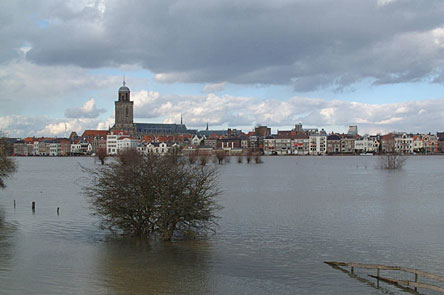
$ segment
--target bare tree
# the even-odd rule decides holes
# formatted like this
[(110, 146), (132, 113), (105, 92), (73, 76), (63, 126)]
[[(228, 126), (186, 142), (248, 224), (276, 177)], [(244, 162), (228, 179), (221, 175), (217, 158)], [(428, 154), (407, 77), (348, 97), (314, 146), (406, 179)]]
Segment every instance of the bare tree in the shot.
[(259, 164), (264, 162), (262, 161), (260, 152), (256, 152), (252, 155), (254, 155), (254, 159), (256, 164)]
[(190, 164), (187, 158), (181, 156), (177, 153), (169, 153), (163, 156), (152, 153), (140, 155), (137, 151), (128, 150), (119, 154), (115, 161), (108, 163), (95, 169), (85, 169), (88, 173), (90, 182), (84, 187), (84, 192), (88, 197), (95, 211), (102, 219), (102, 225), (111, 230), (118, 230), (131, 235), (150, 237), (159, 237), (163, 240), (169, 241), (176, 237), (185, 237), (191, 235), (203, 235), (214, 230), (217, 218), (215, 212), (219, 207), (216, 202), (216, 198), (220, 193), (217, 183), (217, 170), (213, 167)]
[(201, 154), (199, 158), (199, 164), (203, 166), (204, 166), (208, 163), (209, 159), (209, 158), (208, 154), (204, 153), (201, 153)]
[(0, 188), (4, 188), (6, 186), (5, 181), (5, 179), (11, 175), (16, 169), (16, 165), (14, 161), (10, 158), (8, 156), (8, 142), (4, 139), (0, 139)]
[(97, 150), (96, 155), (97, 159), (101, 162), (102, 165), (104, 165), (106, 157), (108, 156), (107, 153), (106, 149), (102, 147)]
[(393, 170), (402, 168), (405, 163), (407, 159), (406, 157), (399, 154), (391, 153), (389, 153), (384, 155), (380, 156), (380, 168), (383, 169)]
[(215, 152), (215, 156), (219, 164), (223, 164), (223, 162), (225, 158), (226, 157), (225, 152), (224, 150), (219, 150)]
[(251, 161), (253, 156), (253, 153), (251, 149), (248, 149), (246, 156), (246, 160), (249, 165)]
[(196, 149), (193, 150), (188, 153), (188, 160), (190, 164), (195, 164), (198, 160), (198, 155), (199, 151)]

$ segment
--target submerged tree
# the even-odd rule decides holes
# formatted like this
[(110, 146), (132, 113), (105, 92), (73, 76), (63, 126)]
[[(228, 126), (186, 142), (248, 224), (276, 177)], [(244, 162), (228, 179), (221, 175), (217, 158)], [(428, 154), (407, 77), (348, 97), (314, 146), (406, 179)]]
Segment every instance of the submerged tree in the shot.
[(108, 156), (107, 153), (106, 149), (102, 147), (97, 150), (96, 155), (98, 159), (101, 163), (103, 165), (104, 165), (106, 157)]
[(260, 152), (256, 152), (252, 155), (254, 155), (255, 162), (256, 164), (260, 164), (264, 162), (262, 161)]
[(201, 155), (199, 157), (199, 164), (203, 166), (207, 165), (207, 164), (209, 161), (209, 155), (206, 153), (201, 153)]
[(407, 159), (406, 157), (399, 154), (389, 153), (384, 155), (380, 156), (380, 168), (383, 169), (393, 170), (402, 168), (405, 163)]
[(15, 163), (12, 159), (8, 157), (8, 144), (6, 140), (2, 139), (0, 139), (0, 188), (4, 188), (6, 186), (5, 183), (5, 179), (11, 175), (16, 169), (16, 167)]
[(157, 236), (168, 242), (175, 237), (197, 236), (206, 234), (215, 229), (217, 217), (215, 213), (219, 207), (216, 202), (216, 198), (220, 193), (217, 182), (217, 172), (213, 166), (202, 166), (197, 163), (191, 164), (187, 158), (181, 156), (174, 152), (163, 156), (151, 153), (143, 155), (134, 150), (127, 150), (119, 155), (113, 163), (108, 163), (96, 169), (86, 169), (90, 177), (90, 182), (84, 190), (97, 214), (102, 218), (102, 225), (112, 230), (120, 230), (125, 233), (140, 236), (153, 237)]
[(223, 164), (223, 162), (226, 157), (225, 151), (223, 150), (217, 150), (215, 153), (215, 158), (219, 164)]
[(247, 151), (246, 158), (247, 164), (250, 164), (251, 161), (253, 156), (253, 153), (251, 149), (248, 149)]

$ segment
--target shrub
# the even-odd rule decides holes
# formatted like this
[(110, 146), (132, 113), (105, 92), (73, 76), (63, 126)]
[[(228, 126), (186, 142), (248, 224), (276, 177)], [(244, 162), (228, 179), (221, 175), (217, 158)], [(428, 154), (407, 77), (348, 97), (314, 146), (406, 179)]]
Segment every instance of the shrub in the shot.
[(15, 162), (10, 158), (8, 156), (8, 151), (7, 153), (8, 145), (6, 141), (7, 140), (0, 140), (0, 188), (4, 188), (6, 186), (5, 181), (5, 179), (10, 176), (14, 171), (15, 173), (16, 167)]
[(217, 172), (214, 167), (191, 164), (188, 159), (173, 152), (163, 156), (151, 153), (142, 155), (134, 150), (127, 150), (119, 155), (113, 163), (108, 163), (95, 169), (85, 169), (90, 177), (90, 183), (84, 187), (84, 192), (89, 199), (96, 214), (101, 217), (102, 226), (114, 231), (121, 231), (127, 234), (149, 237), (159, 237), (163, 240), (169, 241), (175, 237), (184, 237), (190, 233), (197, 236), (206, 234), (210, 231), (214, 231), (217, 219), (215, 212), (219, 207), (216, 202), (216, 198), (220, 193), (217, 182)]
[(97, 159), (101, 162), (102, 165), (104, 165), (106, 157), (108, 156), (107, 153), (106, 149), (102, 147), (97, 150), (96, 155)]
[(393, 170), (402, 168), (407, 158), (398, 154), (389, 153), (389, 154), (384, 155), (380, 156), (380, 168), (383, 169)]
[(225, 152), (224, 150), (219, 150), (215, 152), (215, 158), (216, 158), (218, 163), (222, 165), (225, 158), (226, 157)]

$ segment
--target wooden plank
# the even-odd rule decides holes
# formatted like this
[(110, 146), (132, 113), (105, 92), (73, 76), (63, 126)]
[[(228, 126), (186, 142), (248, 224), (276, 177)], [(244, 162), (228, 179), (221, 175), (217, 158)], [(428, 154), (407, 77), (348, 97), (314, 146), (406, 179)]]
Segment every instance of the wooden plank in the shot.
[(326, 264), (333, 265), (349, 267), (354, 267), (368, 269), (392, 270), (404, 271), (405, 272), (416, 274), (420, 276), (421, 276), (439, 281), (444, 282), (444, 276), (434, 274), (415, 269), (402, 267), (398, 266), (388, 266), (380, 264), (371, 264), (353, 263), (329, 261), (325, 261)]
[(377, 276), (369, 275), (370, 277), (391, 283), (395, 283), (401, 285), (411, 286), (411, 287), (427, 289), (444, 293), (444, 288), (442, 287), (437, 286), (423, 283), (413, 282), (415, 281), (403, 280), (398, 280), (390, 278)]

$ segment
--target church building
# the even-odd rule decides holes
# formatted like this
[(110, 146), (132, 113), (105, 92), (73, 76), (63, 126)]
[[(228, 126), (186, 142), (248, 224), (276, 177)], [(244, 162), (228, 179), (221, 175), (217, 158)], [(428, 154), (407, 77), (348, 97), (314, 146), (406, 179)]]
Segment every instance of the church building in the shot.
[(125, 131), (134, 136), (141, 137), (148, 135), (164, 135), (187, 134), (196, 134), (198, 130), (188, 130), (181, 120), (180, 124), (147, 123), (134, 123), (134, 103), (131, 99), (130, 94), (130, 89), (126, 86), (125, 79), (122, 86), (118, 89), (118, 99), (115, 103), (115, 124), (109, 131)]
[(123, 85), (119, 88), (118, 95), (118, 99), (115, 103), (115, 124), (111, 130), (112, 131), (118, 130), (122, 130), (127, 132), (132, 135), (136, 135), (136, 130), (135, 125), (133, 121), (134, 120), (133, 115), (134, 114), (133, 110), (134, 102), (130, 100), (130, 92), (129, 88), (125, 85), (125, 81), (123, 81)]

